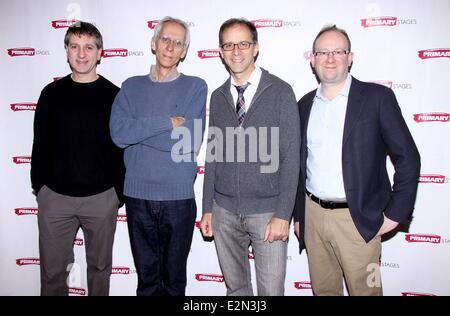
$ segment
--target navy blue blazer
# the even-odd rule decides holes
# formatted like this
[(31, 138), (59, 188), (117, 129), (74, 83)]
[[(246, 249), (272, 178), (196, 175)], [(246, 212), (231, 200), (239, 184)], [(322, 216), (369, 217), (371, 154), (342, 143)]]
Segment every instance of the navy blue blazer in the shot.
[[(392, 90), (382, 85), (362, 82), (353, 77), (349, 93), (344, 126), (342, 152), (342, 164), (345, 193), (350, 212), (356, 227), (366, 242), (370, 241), (380, 229), (383, 223), (383, 215), (397, 222), (404, 223), (410, 219), (414, 207), (420, 170), (420, 155), (402, 115), (396, 98)], [(304, 247), (305, 209), (305, 193), (307, 150), (307, 142), (306, 138), (309, 118), (316, 91), (314, 90), (302, 97), (298, 103), (300, 114), (301, 137), (300, 176), (295, 207), (293, 215), (295, 222), (300, 222), (300, 253)], [(393, 186), (391, 186), (386, 167), (386, 156), (389, 155), (395, 169)]]

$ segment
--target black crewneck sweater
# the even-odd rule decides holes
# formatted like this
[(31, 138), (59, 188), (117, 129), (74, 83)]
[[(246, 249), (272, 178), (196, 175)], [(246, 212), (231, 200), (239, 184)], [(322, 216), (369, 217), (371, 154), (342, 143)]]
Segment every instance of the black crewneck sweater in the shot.
[(87, 83), (79, 83), (72, 80), (70, 75), (51, 83), (42, 90), (36, 109), (34, 121), (34, 136), (31, 166), (31, 178), (32, 186), (36, 194), (44, 184), (55, 192), (65, 195), (79, 197), (94, 195), (105, 191), (114, 186), (119, 197), (122, 201), (124, 175), (123, 150), (114, 145), (111, 139), (109, 129), (109, 122), (112, 104), (119, 88), (102, 76), (93, 82)]

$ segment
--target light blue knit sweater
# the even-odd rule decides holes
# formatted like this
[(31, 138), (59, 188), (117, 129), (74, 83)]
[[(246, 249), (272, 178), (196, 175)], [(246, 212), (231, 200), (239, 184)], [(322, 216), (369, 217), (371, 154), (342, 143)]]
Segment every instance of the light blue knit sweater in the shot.
[(178, 78), (169, 82), (152, 82), (148, 75), (131, 77), (124, 82), (114, 102), (111, 113), (110, 128), (111, 136), (116, 145), (125, 149), (124, 159), (126, 168), (124, 191), (126, 196), (142, 199), (157, 201), (177, 200), (193, 198), (194, 194), (193, 186), (196, 175), (197, 165), (194, 153), (198, 151), (201, 142), (196, 142), (189, 152), (180, 152), (184, 157), (188, 156), (192, 157), (191, 161), (176, 162), (172, 159), (179, 154), (173, 152), (172, 147), (180, 140), (170, 138), (173, 130), (170, 117), (175, 116), (183, 116), (186, 120), (182, 126), (187, 128), (194, 137), (194, 120), (201, 121), (201, 135), (203, 135), (204, 128), (207, 88), (205, 81), (197, 77), (180, 74)]

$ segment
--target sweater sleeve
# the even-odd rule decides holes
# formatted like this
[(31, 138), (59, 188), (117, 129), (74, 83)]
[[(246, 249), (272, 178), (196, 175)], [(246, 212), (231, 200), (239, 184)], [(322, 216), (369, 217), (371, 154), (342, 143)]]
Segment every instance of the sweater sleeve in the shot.
[(50, 107), (49, 87), (45, 87), (42, 91), (38, 101), (35, 113), (33, 126), (34, 132), (34, 136), (32, 149), (31, 172), (30, 170), (31, 178), (31, 183), (35, 194), (37, 194), (41, 188), (46, 182), (46, 177), (48, 170), (49, 155), (51, 151), (51, 139), (52, 141), (51, 132)]
[[(153, 137), (148, 138), (143, 141), (142, 144), (156, 149), (162, 151), (170, 152), (177, 149), (176, 154), (184, 154), (198, 152), (202, 142), (203, 134), (205, 127), (207, 88), (206, 84), (202, 79), (201, 84), (197, 85), (194, 92), (190, 94), (189, 98), (186, 102), (186, 109), (183, 115), (185, 121), (181, 126), (162, 133)], [(178, 143), (182, 146), (173, 146)]]
[(115, 99), (112, 108), (110, 122), (110, 131), (113, 142), (119, 147), (123, 148), (140, 143), (149, 138), (171, 130), (172, 126), (170, 118), (161, 116), (143, 117), (135, 117), (133, 114), (133, 104), (130, 99), (127, 81), (125, 81), (121, 89)]
[(216, 142), (216, 138), (212, 137), (213, 133), (214, 123), (214, 112), (211, 107), (213, 103), (213, 96), (211, 96), (209, 118), (207, 144), (206, 154), (205, 161), (205, 168), (203, 188), (203, 194), (202, 205), (203, 213), (211, 213), (212, 211), (213, 202), (215, 189), (215, 175), (216, 161), (209, 156), (213, 148), (218, 148)]
[(300, 161), (300, 124), (299, 113), (294, 94), (290, 86), (284, 93), (280, 105), (280, 130), (279, 137), (280, 163), (279, 170), (280, 192), (277, 203), (278, 207), (274, 215), (274, 217), (290, 221), (293, 212), (296, 196), (299, 177)]

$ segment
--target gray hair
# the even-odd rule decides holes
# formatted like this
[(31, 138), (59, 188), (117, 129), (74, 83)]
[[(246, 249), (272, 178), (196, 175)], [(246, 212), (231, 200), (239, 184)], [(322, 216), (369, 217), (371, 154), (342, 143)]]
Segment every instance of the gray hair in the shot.
[(184, 45), (186, 49), (187, 47), (188, 49), (190, 42), (190, 33), (188, 24), (182, 20), (168, 16), (167, 16), (162, 19), (159, 22), (156, 26), (154, 31), (153, 40), (155, 40), (158, 38), (162, 28), (165, 23), (170, 22), (176, 23), (183, 27), (185, 31)]

